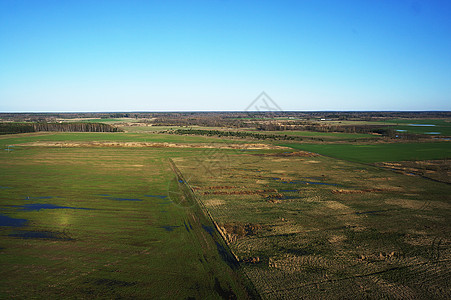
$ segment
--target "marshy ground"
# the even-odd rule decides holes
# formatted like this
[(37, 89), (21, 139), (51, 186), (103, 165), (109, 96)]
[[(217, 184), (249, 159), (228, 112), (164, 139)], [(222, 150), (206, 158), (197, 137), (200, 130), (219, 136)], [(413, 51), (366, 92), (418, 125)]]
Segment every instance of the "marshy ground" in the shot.
[[(450, 240), (450, 183), (427, 179), (430, 170), (448, 171), (437, 165), (437, 158), (449, 155), (449, 143), (372, 144), (365, 146), (358, 144), (305, 144), (236, 140), (230, 141), (214, 137), (142, 133), (44, 133), (0, 136), (0, 193), (0, 255), (1, 271), (0, 298), (62, 297), (85, 298), (99, 297), (114, 298), (263, 298), (274, 299), (321, 298), (449, 298)], [(406, 148), (425, 156), (421, 170), (419, 162), (386, 162), (387, 150), (401, 157)], [(181, 175), (174, 174), (170, 158)]]

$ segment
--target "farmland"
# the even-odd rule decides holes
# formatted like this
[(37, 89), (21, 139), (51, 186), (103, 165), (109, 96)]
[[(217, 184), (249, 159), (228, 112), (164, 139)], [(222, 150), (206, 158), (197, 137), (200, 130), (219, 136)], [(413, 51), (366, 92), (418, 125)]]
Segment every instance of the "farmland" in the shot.
[(369, 144), (330, 144), (326, 145), (310, 144), (281, 144), (284, 146), (313, 152), (341, 159), (359, 162), (368, 163), (385, 161), (418, 160), (443, 159), (451, 157), (451, 147), (449, 142), (437, 142), (433, 143), (403, 143)]
[(2, 266), (0, 298), (8, 298), (12, 295), (22, 298), (32, 298), (38, 293), (42, 298), (69, 297), (74, 296), (88, 298), (94, 297), (161, 298), (219, 298), (224, 295), (235, 295), (245, 299), (247, 294), (243, 284), (218, 253), (216, 243), (201, 226), (211, 226), (207, 220), (195, 220), (191, 217), (190, 210), (173, 205), (174, 195), (169, 199), (167, 188), (174, 176), (166, 161), (167, 157), (192, 156), (197, 154), (194, 150), (175, 151), (149, 148), (141, 149), (23, 147), (13, 151), (1, 151), (0, 192), (2, 221), (1, 226), (0, 258)]
[[(304, 130), (258, 130), (252, 125), (261, 126), (261, 118), (242, 127), (208, 126), (213, 120), (207, 119), (194, 126), (151, 124), (135, 119), (106, 120), (125, 132), (41, 132), (1, 135), (0, 140), (0, 253), (1, 272), (0, 298), (34, 298), (143, 298), (207, 299), (388, 298), (449, 299), (450, 224), (449, 172), (450, 144), (445, 134), (440, 140), (419, 134), (404, 140), (394, 136), (362, 133), (375, 128), (354, 131), (324, 132)], [(319, 139), (302, 141), (240, 136), (240, 132)], [(189, 128), (201, 130), (200, 134), (176, 134), (169, 132)], [(361, 126), (375, 126), (379, 121), (355, 121)], [(448, 122), (426, 119), (428, 123), (446, 127)], [(216, 131), (237, 133), (229, 137), (210, 133)], [(96, 116), (92, 120), (96, 123), (105, 116)], [(280, 117), (282, 121), (290, 122), (294, 119)], [(351, 120), (342, 126), (354, 126)]]
[(341, 298), (446, 298), (450, 295), (442, 288), (447, 285), (450, 255), (449, 238), (449, 185), (442, 183), (434, 183), (418, 177), (411, 177), (376, 168), (302, 152), (288, 154), (282, 153), (229, 154), (228, 161), (215, 156), (209, 157), (210, 172), (194, 167), (189, 158), (179, 158), (178, 164), (183, 173), (191, 174), (189, 183), (220, 225), (234, 252), (243, 263), (243, 268), (263, 298), (271, 299), (304, 297)]

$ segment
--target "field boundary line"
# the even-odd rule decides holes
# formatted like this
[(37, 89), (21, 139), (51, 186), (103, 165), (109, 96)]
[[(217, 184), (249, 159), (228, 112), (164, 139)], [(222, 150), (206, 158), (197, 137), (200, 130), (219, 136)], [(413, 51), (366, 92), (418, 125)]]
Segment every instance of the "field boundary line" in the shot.
[[(246, 287), (248, 291), (250, 298), (254, 299), (262, 299), (261, 295), (255, 286), (254, 283), (249, 276), (244, 268), (241, 267), (240, 261), (236, 254), (232, 251), (228, 244), (224, 233), (221, 229), (208, 210), (203, 202), (195, 195), (194, 191), (175, 164), (173, 160), (170, 158), (168, 158), (171, 168), (175, 174), (179, 183), (184, 185), (188, 189), (189, 195), (193, 199), (195, 203), (200, 209), (204, 215), (214, 226), (219, 235), (223, 245), (227, 252), (231, 255), (234, 260), (234, 264), (240, 271), (239, 273), (245, 282), (247, 282)], [(181, 191), (184, 192), (184, 190)]]
[(194, 191), (187, 181), (185, 179), (183, 175), (179, 169), (177, 167), (174, 162), (170, 157), (169, 160), (171, 167), (180, 183), (184, 184), (189, 192), (191, 197), (193, 198), (201, 210), (205, 215), (212, 223), (215, 227), (217, 231), (220, 235), (225, 245), (227, 246), (228, 250), (232, 255), (236, 261), (237, 264), (239, 264), (239, 260), (235, 253), (230, 249), (229, 244), (228, 244), (224, 233), (221, 229), (208, 210), (203, 202), (195, 195)]

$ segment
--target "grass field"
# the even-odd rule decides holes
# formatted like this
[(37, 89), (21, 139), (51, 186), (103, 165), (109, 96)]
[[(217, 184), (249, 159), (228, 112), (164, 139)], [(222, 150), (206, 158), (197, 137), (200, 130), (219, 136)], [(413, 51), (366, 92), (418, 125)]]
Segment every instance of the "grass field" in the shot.
[(392, 299), (398, 298), (419, 299), (445, 299), (451, 296), (447, 288), (451, 254), (449, 220), (451, 205), (449, 196), (450, 188), (447, 184), (434, 182), (418, 177), (405, 176), (373, 167), (320, 156), (299, 156), (286, 153), (256, 154), (229, 154), (228, 159), (213, 156), (205, 157), (211, 168), (205, 169), (198, 166), (188, 157), (178, 159), (177, 163), (181, 171), (190, 175), (189, 183), (220, 225), (234, 252), (239, 258), (246, 273), (252, 280), (263, 299)]
[[(56, 148), (24, 147), (19, 151), (0, 151), (0, 253), (1, 275), (0, 298), (18, 297), (23, 299), (36, 297), (45, 298), (179, 298), (212, 299), (235, 295), (246, 299), (247, 293), (241, 280), (223, 259), (215, 242), (202, 226), (212, 226), (207, 220), (195, 218), (194, 208), (177, 205), (173, 194), (168, 198), (168, 186), (175, 178), (166, 159), (170, 157), (196, 156), (200, 150), (143, 149), (79, 148)], [(76, 136), (61, 134), (58, 139)], [(89, 137), (93, 135), (77, 135)]]
[(294, 144), (296, 143), (282, 145), (296, 149), (313, 152), (332, 157), (357, 162), (370, 163), (388, 161), (419, 160), (446, 159), (451, 157), (451, 142), (436, 142), (434, 143), (391, 143), (369, 144)]
[[(33, 133), (17, 135), (13, 137), (9, 135), (0, 136), (0, 146), (25, 143), (41, 141), (60, 142), (81, 142), (79, 141), (88, 142), (92, 141), (109, 142), (150, 142), (185, 143), (224, 143), (229, 141), (213, 137), (189, 136), (185, 136), (169, 134), (147, 133), (97, 133), (89, 132), (83, 133), (79, 132), (61, 133), (41, 133)], [(233, 143), (244, 143), (244, 141), (237, 140)]]
[[(435, 182), (416, 176), (407, 176), (361, 163), (413, 159), (450, 158), (450, 143), (322, 144), (285, 143), (290, 149), (241, 151), (215, 148), (197, 149), (190, 145), (213, 142), (219, 145), (231, 142), (220, 138), (144, 133), (38, 133), (0, 136), (0, 255), (1, 273), (0, 298), (34, 298), (110, 298), (243, 299), (257, 297), (253, 289), (266, 299), (331, 298), (392, 298), (445, 299), (451, 297), (448, 287), (450, 260), (450, 184)], [(86, 147), (68, 148), (24, 145), (36, 141), (92, 142), (96, 141), (185, 143), (188, 148)], [(183, 175), (183, 179), (174, 175), (169, 158)], [(224, 239), (239, 261), (232, 263)], [(297, 150), (305, 150), (330, 156), (321, 156)]]
[(393, 129), (403, 132), (418, 134), (440, 135), (447, 136), (451, 136), (451, 121), (447, 120), (439, 119), (395, 119), (391, 120), (384, 121), (384, 123), (392, 125), (396, 125)]

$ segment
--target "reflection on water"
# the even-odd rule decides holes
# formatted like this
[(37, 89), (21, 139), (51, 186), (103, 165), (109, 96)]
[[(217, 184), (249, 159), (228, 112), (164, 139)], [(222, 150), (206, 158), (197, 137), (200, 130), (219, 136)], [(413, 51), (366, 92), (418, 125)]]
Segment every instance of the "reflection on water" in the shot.
[(18, 207), (23, 209), (21, 210), (30, 211), (38, 211), (42, 209), (73, 209), (92, 210), (89, 208), (76, 207), (62, 206), (52, 204), (32, 203), (33, 204), (15, 205), (12, 207)]
[(143, 195), (146, 197), (151, 197), (160, 199), (164, 199), (168, 197), (165, 195)]
[(432, 124), (408, 124), (408, 126), (424, 127), (433, 127), (437, 125)]
[(110, 196), (112, 195), (104, 194), (97, 194), (97, 196), (101, 196), (105, 198), (106, 199), (108, 199), (118, 201), (143, 201), (142, 199), (134, 198), (128, 198), (114, 197)]
[(25, 224), (27, 221), (26, 219), (22, 219), (14, 218), (4, 215), (0, 214), (0, 226), (19, 227), (25, 225)]
[(68, 234), (48, 231), (21, 231), (19, 232), (13, 233), (8, 235), (8, 236), (25, 239), (41, 239), (60, 240), (69, 241), (74, 240), (67, 235)]

